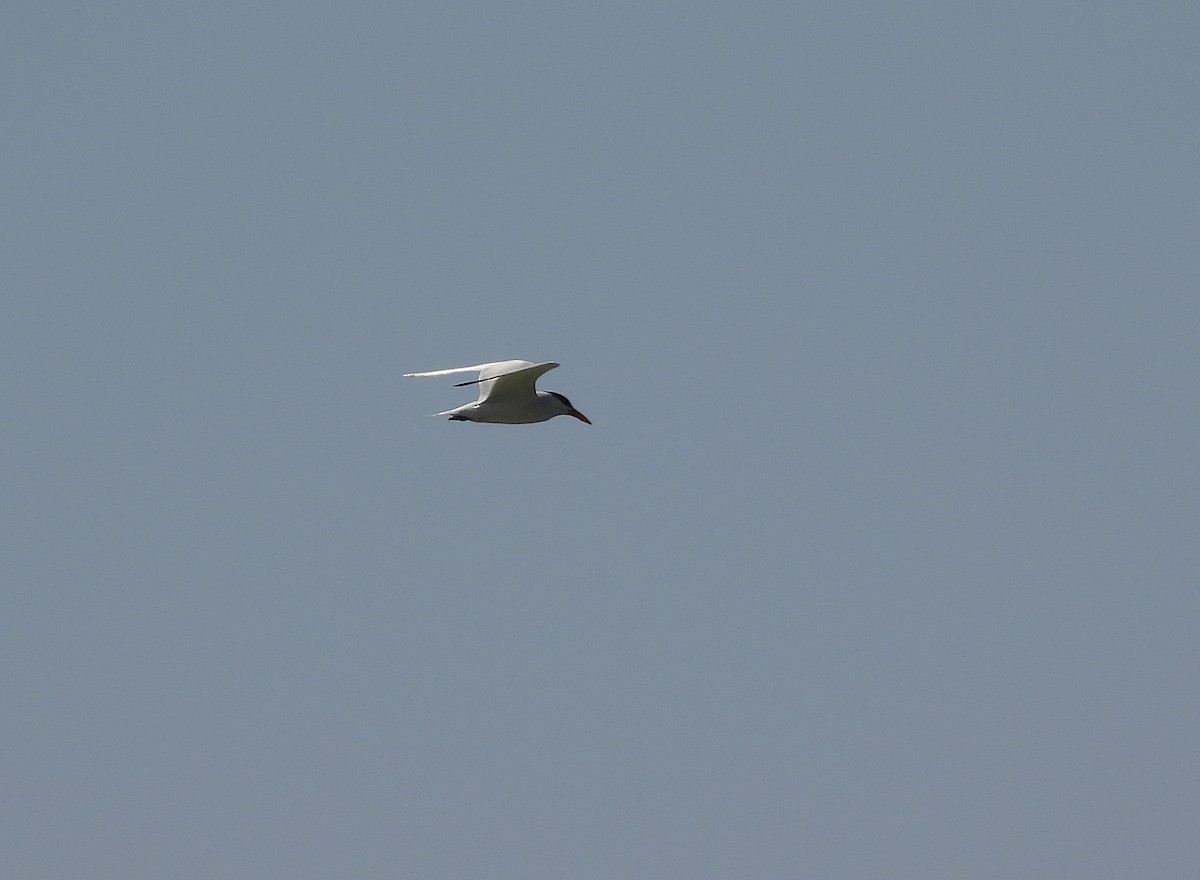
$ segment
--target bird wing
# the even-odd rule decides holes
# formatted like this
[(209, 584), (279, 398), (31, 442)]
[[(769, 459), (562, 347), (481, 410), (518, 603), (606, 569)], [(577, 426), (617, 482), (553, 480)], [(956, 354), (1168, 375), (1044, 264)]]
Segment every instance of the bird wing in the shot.
[(506, 370), (516, 370), (533, 364), (531, 362), (518, 360), (510, 360), (449, 369), (403, 374), (404, 377), (430, 377), (463, 373), (480, 373), (495, 368), (502, 372)]
[(559, 366), (553, 362), (535, 363), (520, 361), (511, 361), (489, 365), (488, 369), (482, 370), (478, 379), (456, 385), (458, 387), (478, 383), (480, 387), (478, 403), (490, 398), (517, 400), (524, 398), (536, 398), (536, 379), (549, 370)]
[(522, 360), (510, 360), (459, 368), (404, 374), (407, 377), (427, 377), (477, 372), (479, 378), (458, 384), (454, 387), (479, 384), (480, 388), (478, 403), (493, 395), (516, 398), (524, 396), (532, 397), (536, 395), (535, 382), (539, 376), (559, 365), (553, 362), (535, 363)]

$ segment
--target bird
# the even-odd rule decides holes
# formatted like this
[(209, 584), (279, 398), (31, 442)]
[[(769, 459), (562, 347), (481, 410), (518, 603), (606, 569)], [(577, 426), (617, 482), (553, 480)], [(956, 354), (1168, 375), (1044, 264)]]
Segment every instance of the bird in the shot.
[(466, 373), (478, 373), (478, 378), (454, 385), (460, 387), (478, 384), (480, 388), (476, 401), (433, 415), (448, 416), (450, 420), (505, 424), (526, 424), (546, 421), (558, 415), (569, 415), (591, 426), (591, 421), (574, 407), (565, 395), (551, 391), (538, 391), (535, 386), (538, 377), (560, 364), (553, 362), (536, 363), (523, 360), (507, 360), (471, 366), (423, 372), (405, 373), (403, 377), (430, 377)]

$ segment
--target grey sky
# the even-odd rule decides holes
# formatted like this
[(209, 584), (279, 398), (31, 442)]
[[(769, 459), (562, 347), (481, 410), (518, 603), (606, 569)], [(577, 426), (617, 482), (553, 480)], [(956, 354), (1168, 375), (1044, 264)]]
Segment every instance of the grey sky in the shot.
[[(45, 4), (16, 1), (0, 13), (0, 267), (4, 429), (0, 859), (11, 878), (1032, 878), (1186, 877), (1200, 872), (1199, 470), (1200, 215), (1195, 3), (844, 4), (812, 3)], [(567, 394), (595, 426), (564, 419), (516, 428), (429, 419), (473, 392), (400, 374), (510, 358), (562, 362), (540, 385)]]

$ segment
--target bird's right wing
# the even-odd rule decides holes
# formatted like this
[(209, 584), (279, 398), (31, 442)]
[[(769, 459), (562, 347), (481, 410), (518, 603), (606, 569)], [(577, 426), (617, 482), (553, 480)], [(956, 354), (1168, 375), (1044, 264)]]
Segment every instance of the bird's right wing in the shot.
[(495, 368), (507, 367), (514, 370), (531, 364), (525, 361), (503, 361), (471, 366), (432, 371), (407, 373), (403, 377), (430, 377), (466, 373), (480, 373)]

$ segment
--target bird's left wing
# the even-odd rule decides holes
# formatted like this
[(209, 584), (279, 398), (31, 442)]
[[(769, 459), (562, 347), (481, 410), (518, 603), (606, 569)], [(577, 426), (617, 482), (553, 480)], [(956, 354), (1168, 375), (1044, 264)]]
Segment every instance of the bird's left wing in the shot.
[(553, 362), (534, 363), (522, 360), (509, 360), (458, 368), (402, 374), (406, 377), (429, 377), (477, 372), (479, 378), (456, 384), (455, 388), (475, 384), (480, 386), (478, 399), (479, 403), (494, 394), (507, 397), (536, 396), (535, 383), (539, 376), (559, 365)]
[(481, 371), (478, 379), (458, 384), (456, 387), (474, 384), (480, 385), (479, 402), (491, 397), (518, 398), (532, 398), (536, 396), (535, 384), (538, 377), (559, 365), (553, 362), (536, 363), (517, 361), (490, 365), (488, 369)]

